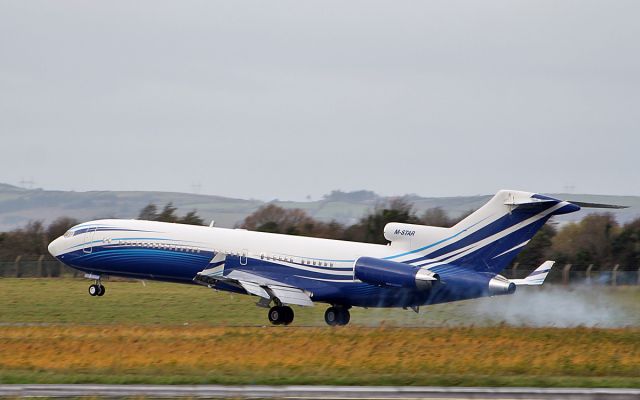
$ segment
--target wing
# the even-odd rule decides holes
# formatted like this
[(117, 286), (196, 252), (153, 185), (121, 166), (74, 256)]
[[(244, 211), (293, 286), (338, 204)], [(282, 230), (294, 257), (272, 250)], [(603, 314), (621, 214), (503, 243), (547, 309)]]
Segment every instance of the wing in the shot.
[[(233, 270), (225, 275), (224, 272), (224, 260), (227, 256), (222, 253), (218, 253), (210, 263), (210, 268), (204, 270), (198, 273), (194, 278), (194, 282), (211, 287), (218, 282), (222, 282), (236, 286), (245, 290), (248, 294), (257, 296), (269, 301), (284, 304), (306, 306), (314, 306), (310, 292), (285, 284), (285, 283), (262, 277), (245, 271)], [(258, 304), (265, 304), (261, 302)]]

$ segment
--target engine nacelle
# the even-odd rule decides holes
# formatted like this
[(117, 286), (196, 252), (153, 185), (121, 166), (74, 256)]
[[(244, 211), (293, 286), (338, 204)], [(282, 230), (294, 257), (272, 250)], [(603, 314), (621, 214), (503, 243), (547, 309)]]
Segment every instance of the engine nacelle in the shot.
[(379, 286), (385, 286), (409, 288), (416, 288), (420, 290), (427, 290), (431, 288), (433, 283), (440, 280), (439, 275), (430, 271), (423, 267), (418, 267), (402, 263), (369, 257), (361, 257), (355, 261), (354, 272), (355, 278), (367, 283)]
[(489, 281), (488, 286), (488, 291), (491, 296), (497, 295), (501, 295), (512, 294), (516, 291), (516, 285), (512, 282), (506, 278), (500, 275), (496, 275)]

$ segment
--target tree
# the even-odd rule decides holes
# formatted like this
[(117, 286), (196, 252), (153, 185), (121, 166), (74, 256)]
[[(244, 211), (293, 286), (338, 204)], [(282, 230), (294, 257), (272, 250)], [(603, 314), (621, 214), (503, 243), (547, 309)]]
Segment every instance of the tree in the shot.
[(359, 222), (347, 228), (344, 235), (346, 240), (357, 241), (381, 244), (386, 244), (387, 240), (384, 237), (384, 226), (388, 223), (392, 222), (407, 223), (420, 223), (414, 212), (412, 204), (402, 198), (397, 198), (390, 201), (387, 206), (378, 206), (370, 213), (361, 218)]
[(246, 229), (264, 232), (277, 233), (335, 239), (341, 239), (344, 231), (344, 226), (336, 221), (332, 221), (328, 223), (316, 220), (300, 209), (286, 209), (273, 204), (269, 204), (261, 207), (253, 213), (245, 218), (240, 227)]
[(617, 236), (613, 241), (612, 246), (612, 251), (616, 258), (615, 262), (620, 264), (624, 267), (630, 269), (636, 269), (640, 267), (640, 218), (638, 218), (624, 225)]
[(313, 232), (316, 221), (307, 215), (303, 210), (297, 209), (285, 209), (272, 203), (261, 207), (245, 219), (241, 226), (242, 228), (264, 232), (289, 234), (294, 235), (301, 235)]
[(180, 223), (194, 225), (204, 225), (204, 220), (200, 217), (197, 215), (197, 211), (196, 210), (192, 210), (185, 215), (181, 218), (179, 220)]
[(158, 207), (154, 204), (152, 202), (139, 211), (138, 219), (151, 221), (172, 222), (195, 225), (204, 225), (204, 221), (201, 217), (197, 215), (197, 210), (190, 211), (182, 217), (180, 217), (176, 214), (177, 208), (173, 206), (173, 202), (168, 202), (163, 208), (161, 212), (158, 212)]
[(450, 227), (453, 225), (453, 221), (441, 207), (435, 207), (426, 210), (423, 215), (420, 219), (420, 223), (424, 225), (439, 227)]
[(141, 208), (140, 212), (138, 216), (138, 219), (143, 220), (155, 221), (158, 217), (158, 210), (157, 206), (153, 203), (150, 203), (142, 209)]
[(12, 259), (19, 255), (26, 256), (36, 256), (48, 254), (47, 247), (49, 242), (42, 221), (30, 221), (25, 227), (9, 232), (5, 237), (3, 241), (3, 245), (0, 251), (0, 256), (4, 259)]
[(74, 218), (66, 217), (60, 217), (55, 220), (49, 224), (46, 231), (46, 235), (49, 242), (61, 236), (71, 228), (80, 222)]
[(164, 207), (162, 211), (158, 215), (155, 220), (157, 221), (164, 222), (169, 222), (173, 223), (178, 222), (178, 217), (175, 213), (177, 210), (177, 208), (173, 206), (173, 202), (168, 202)]
[(556, 229), (552, 226), (547, 224), (540, 229), (517, 257), (514, 261), (526, 266), (539, 266), (545, 261), (553, 258), (551, 247), (553, 238), (556, 234)]
[(569, 262), (575, 264), (587, 264), (604, 265), (615, 262), (615, 258), (612, 245), (619, 232), (619, 227), (612, 214), (608, 213), (601, 214), (589, 214), (581, 222), (569, 224), (562, 228), (552, 240), (552, 249), (558, 261), (563, 262)]

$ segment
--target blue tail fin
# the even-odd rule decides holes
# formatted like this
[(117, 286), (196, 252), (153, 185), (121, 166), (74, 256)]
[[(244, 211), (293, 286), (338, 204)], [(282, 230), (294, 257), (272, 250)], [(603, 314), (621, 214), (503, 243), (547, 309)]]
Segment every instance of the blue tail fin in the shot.
[(429, 267), (435, 271), (442, 265), (452, 265), (482, 271), (498, 273), (510, 263), (548, 219), (555, 215), (577, 211), (581, 208), (568, 202), (533, 193), (508, 190), (502, 190), (479, 209), (451, 228), (440, 228), (413, 226), (415, 231), (408, 245), (406, 241), (390, 239), (393, 232), (404, 232), (401, 226), (406, 224), (389, 224), (385, 229), (385, 236), (397, 247), (409, 250), (394, 257), (397, 261)]

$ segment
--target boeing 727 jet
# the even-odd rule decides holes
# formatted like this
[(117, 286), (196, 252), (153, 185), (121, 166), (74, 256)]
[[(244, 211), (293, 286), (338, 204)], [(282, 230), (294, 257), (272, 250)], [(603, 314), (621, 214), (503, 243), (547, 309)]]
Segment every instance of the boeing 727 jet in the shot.
[(607, 206), (564, 201), (529, 192), (502, 190), (482, 207), (452, 227), (446, 228), (400, 223), (388, 223), (383, 234), (390, 244), (381, 245), (220, 228), (148, 221), (111, 219), (91, 221), (77, 225), (49, 245), (49, 252), (66, 265), (84, 272), (86, 277), (95, 281), (88, 289), (91, 296), (105, 295), (102, 277), (113, 276), (204, 285), (208, 288), (256, 296), (258, 305), (269, 309), (268, 318), (273, 325), (290, 324), (295, 317), (291, 305), (312, 306), (317, 303), (329, 304), (324, 318), (328, 325), (345, 325), (350, 321), (350, 307), (401, 307), (416, 310), (427, 305), (488, 296), (512, 294), (519, 285), (541, 285), (553, 265), (549, 260), (524, 279), (510, 280), (500, 274), (551, 216), (579, 211), (580, 206)]

